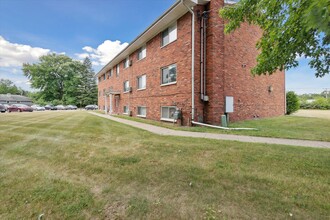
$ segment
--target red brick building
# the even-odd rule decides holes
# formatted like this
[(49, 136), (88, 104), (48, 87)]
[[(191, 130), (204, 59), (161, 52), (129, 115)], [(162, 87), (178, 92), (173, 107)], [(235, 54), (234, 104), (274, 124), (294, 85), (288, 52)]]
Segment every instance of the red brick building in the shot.
[(192, 122), (200, 122), (212, 124), (220, 124), (221, 115), (229, 113), (231, 121), (284, 115), (285, 111), (285, 79), (284, 72), (276, 73), (270, 76), (252, 76), (250, 70), (256, 63), (257, 50), (255, 48), (255, 43), (261, 35), (261, 30), (256, 27), (243, 24), (240, 29), (229, 35), (224, 35), (224, 21), (218, 15), (219, 9), (225, 5), (224, 0), (182, 0), (177, 2), (105, 66), (98, 73), (98, 106), (111, 114), (126, 114), (136, 117), (142, 117), (155, 120), (174, 121), (176, 109), (182, 112), (179, 123), (190, 126)]

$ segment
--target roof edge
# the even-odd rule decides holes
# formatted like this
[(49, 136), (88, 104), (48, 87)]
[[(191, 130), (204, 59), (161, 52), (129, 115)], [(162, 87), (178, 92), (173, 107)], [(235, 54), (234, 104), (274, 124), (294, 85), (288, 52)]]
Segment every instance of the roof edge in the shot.
[[(201, 3), (201, 0), (177, 0), (172, 6), (168, 9), (159, 17), (139, 35), (132, 41), (130, 42), (128, 46), (127, 46), (122, 50), (113, 58), (105, 65), (103, 67), (95, 76), (97, 76), (102, 75), (112, 62), (122, 55), (122, 54), (135, 44), (137, 41), (141, 39), (144, 35), (148, 34), (148, 32), (152, 31), (156, 26), (158, 24), (171, 12), (172, 12), (177, 8), (180, 6), (184, 7), (186, 10), (187, 13), (188, 11), (184, 5), (183, 4), (184, 1), (187, 1), (191, 4), (188, 4), (192, 7), (196, 5)], [(202, 0), (204, 2), (208, 2), (211, 0)], [(151, 36), (149, 39), (149, 40), (154, 37), (155, 36)]]

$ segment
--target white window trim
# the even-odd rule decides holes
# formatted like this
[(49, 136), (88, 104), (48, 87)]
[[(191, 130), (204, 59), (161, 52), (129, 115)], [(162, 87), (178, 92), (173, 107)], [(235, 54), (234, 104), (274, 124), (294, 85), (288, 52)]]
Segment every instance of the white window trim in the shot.
[(138, 117), (146, 118), (147, 114), (147, 107), (145, 106), (137, 106), (137, 108), (142, 107), (144, 107), (146, 110), (146, 115), (141, 115), (137, 114), (137, 118)]
[(129, 66), (130, 61), (128, 56), (126, 59), (125, 57), (124, 64), (124, 69), (125, 69), (129, 68), (130, 64)]
[(118, 63), (116, 66), (116, 77), (119, 77), (120, 69), (120, 65)]
[[(138, 57), (137, 55), (138, 59), (137, 61), (139, 61), (145, 59), (147, 56), (147, 49), (146, 45), (143, 46), (138, 49)], [(144, 47), (145, 51), (145, 56), (140, 59), (139, 58), (139, 54), (141, 49), (141, 53), (142, 52)]]
[[(172, 85), (177, 83), (177, 65), (175, 64), (171, 64), (167, 66), (161, 68), (161, 84), (159, 85), (164, 86)], [(162, 76), (163, 78), (163, 74), (162, 70), (170, 67), (171, 66), (175, 66), (176, 68), (176, 81), (167, 83), (162, 83), (163, 81)]]
[[(129, 111), (129, 106), (127, 104), (126, 108), (127, 106), (127, 112), (128, 113), (124, 112), (124, 108), (123, 109), (123, 114), (128, 115), (130, 110)], [(124, 107), (126, 106), (122, 106)]]
[[(147, 78), (146, 74), (144, 74), (137, 77), (137, 89), (138, 87), (137, 91), (144, 90), (147, 88)], [(141, 77), (145, 76), (145, 87), (143, 88), (139, 88), (139, 78), (143, 78)]]
[[(130, 87), (129, 80), (128, 80), (124, 81), (123, 87), (125, 87), (123, 89), (123, 93), (129, 93), (130, 91)], [(126, 89), (125, 84), (127, 82), (128, 82), (128, 90), (124, 90)]]
[(178, 83), (177, 82), (177, 81), (173, 82), (159, 85), (162, 87), (167, 86), (173, 85)]
[(162, 110), (164, 107), (171, 108), (178, 108), (175, 106), (161, 106), (161, 116), (160, 120), (162, 121), (175, 122), (175, 119), (166, 118), (162, 118), (162, 114), (163, 116), (162, 111)]
[[(171, 27), (176, 26), (176, 38), (173, 40), (171, 42), (169, 38), (169, 42), (166, 44), (162, 45), (163, 41), (163, 36), (161, 36), (161, 47), (159, 48), (162, 48), (176, 41), (178, 37), (177, 36), (177, 30), (178, 32), (177, 25), (177, 21), (176, 21), (170, 25), (165, 29), (161, 32), (161, 35), (163, 35), (163, 32), (166, 30), (169, 30)], [(170, 32), (168, 31), (168, 35), (170, 35)]]

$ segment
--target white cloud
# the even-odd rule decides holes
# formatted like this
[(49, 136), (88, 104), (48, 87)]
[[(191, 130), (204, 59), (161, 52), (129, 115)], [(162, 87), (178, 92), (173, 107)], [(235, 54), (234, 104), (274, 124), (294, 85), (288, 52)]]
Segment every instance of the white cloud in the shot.
[(128, 46), (128, 43), (124, 42), (123, 44), (122, 42), (118, 40), (114, 41), (108, 40), (106, 40), (95, 49), (89, 46), (86, 46), (82, 48), (84, 52), (85, 53), (79, 53), (75, 54), (79, 59), (83, 59), (87, 57), (91, 58), (93, 66), (94, 65), (104, 65), (106, 64), (112, 59), (120, 52), (126, 47)]
[(27, 45), (12, 43), (8, 41), (1, 36), (0, 37), (0, 67), (7, 67), (20, 66), (24, 63), (29, 63), (36, 62), (40, 56), (45, 55), (51, 51), (49, 49), (45, 49), (38, 47), (32, 47), (28, 45)]

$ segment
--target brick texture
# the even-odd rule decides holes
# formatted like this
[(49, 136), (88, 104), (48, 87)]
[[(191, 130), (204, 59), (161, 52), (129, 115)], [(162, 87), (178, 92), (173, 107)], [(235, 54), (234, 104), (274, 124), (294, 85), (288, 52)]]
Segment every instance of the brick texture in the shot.
[[(195, 115), (194, 120), (214, 124), (219, 124), (221, 115), (224, 114), (225, 96), (234, 96), (234, 113), (230, 113), (230, 119), (233, 121), (256, 118), (269, 117), (283, 115), (285, 110), (285, 100), (284, 73), (279, 72), (271, 76), (252, 76), (250, 70), (256, 63), (255, 59), (258, 52), (255, 48), (255, 43), (261, 35), (261, 29), (243, 24), (240, 29), (229, 35), (224, 35), (224, 22), (218, 15), (218, 9), (224, 5), (223, 0), (213, 0), (205, 6), (194, 7), (196, 18), (194, 23), (195, 27), (195, 79), (194, 83), (195, 91), (194, 95), (195, 101)], [(105, 71), (106, 79), (99, 82), (98, 87), (99, 91), (98, 104), (101, 109), (107, 105), (109, 110), (109, 96), (104, 96), (104, 91), (119, 91), (121, 95), (114, 95), (112, 105), (114, 114), (122, 114), (124, 106), (128, 106), (133, 116), (137, 116), (137, 106), (147, 106), (147, 119), (160, 120), (161, 116), (161, 106), (176, 106), (182, 110), (183, 120), (178, 124), (191, 125), (192, 110), (191, 93), (191, 16), (189, 12), (177, 20), (177, 40), (161, 48), (161, 33), (146, 43), (147, 55), (142, 61), (137, 59), (137, 51), (130, 55), (129, 59), (132, 60), (132, 65), (124, 70), (122, 61), (120, 65), (120, 72), (117, 78), (114, 67), (112, 76), (108, 78), (108, 71)], [(207, 28), (207, 43), (206, 48), (207, 52), (206, 71), (206, 92), (209, 98), (208, 102), (201, 101), (200, 78), (200, 23), (196, 11), (210, 10)], [(161, 86), (161, 68), (172, 64), (177, 64), (177, 83), (170, 85)], [(146, 89), (137, 91), (137, 77), (146, 74)], [(133, 92), (123, 93), (123, 82), (128, 79)], [(272, 91), (268, 91), (271, 85)]]

